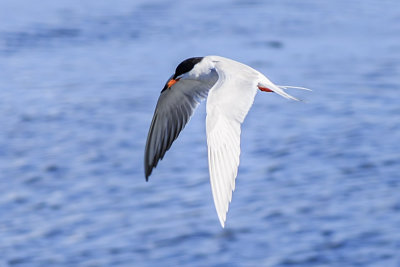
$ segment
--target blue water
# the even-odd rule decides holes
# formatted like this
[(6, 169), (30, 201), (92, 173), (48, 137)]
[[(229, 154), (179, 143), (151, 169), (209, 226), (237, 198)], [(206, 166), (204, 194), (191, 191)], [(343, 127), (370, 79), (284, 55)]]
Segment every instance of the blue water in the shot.
[[(44, 0), (40, 2), (16, 0), (0, 1), (0, 266), (400, 266), (400, 1), (386, 1), (267, 1), (251, 0), (217, 1), (112, 1)], [(313, 92), (290, 91), (305, 102), (293, 102), (272, 94), (260, 93), (243, 126), (241, 164), (225, 230), (220, 227), (213, 203), (208, 177), (205, 131), (205, 106), (201, 106), (146, 184), (143, 169), (143, 157), (145, 140), (159, 92), (178, 63), (188, 57), (214, 54), (236, 59), (261, 71), (278, 84), (312, 87)]]

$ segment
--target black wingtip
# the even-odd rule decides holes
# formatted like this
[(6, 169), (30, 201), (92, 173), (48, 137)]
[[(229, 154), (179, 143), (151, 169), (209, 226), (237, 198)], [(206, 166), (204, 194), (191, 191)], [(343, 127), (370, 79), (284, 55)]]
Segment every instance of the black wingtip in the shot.
[(152, 168), (145, 167), (145, 179), (147, 183), (149, 179), (149, 175), (150, 176), (152, 172)]

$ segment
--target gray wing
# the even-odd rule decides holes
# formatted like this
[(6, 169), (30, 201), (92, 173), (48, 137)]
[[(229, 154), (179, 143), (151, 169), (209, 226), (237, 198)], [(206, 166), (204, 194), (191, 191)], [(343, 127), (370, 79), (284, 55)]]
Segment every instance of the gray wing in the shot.
[(218, 79), (217, 73), (213, 70), (213, 75), (210, 75), (211, 78), (206, 81), (188, 80), (183, 79), (176, 83), (170, 88), (164, 88), (158, 100), (149, 131), (146, 144), (144, 163), (146, 182), (152, 171), (157, 165), (159, 160), (163, 158), (165, 154), (186, 124), (192, 115), (199, 103), (206, 98), (209, 91)]

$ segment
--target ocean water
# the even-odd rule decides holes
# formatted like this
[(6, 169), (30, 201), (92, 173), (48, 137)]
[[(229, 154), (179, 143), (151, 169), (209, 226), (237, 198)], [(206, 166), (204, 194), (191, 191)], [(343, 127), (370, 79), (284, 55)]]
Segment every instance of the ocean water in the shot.
[[(400, 1), (383, 1), (271, 1), (249, 0), (219, 1), (93, 1), (49, 1), (2, 0), (0, 7), (0, 266), (400, 266)], [(289, 91), (305, 101), (293, 102), (272, 94), (259, 93), (242, 127), (241, 163), (225, 230), (220, 227), (212, 199), (208, 173), (205, 133), (205, 104), (201, 105), (187, 126), (146, 183), (143, 168), (144, 145), (156, 102), (162, 87), (177, 65), (185, 58), (212, 54), (225, 56), (253, 66), (278, 84), (310, 87), (313, 92)]]

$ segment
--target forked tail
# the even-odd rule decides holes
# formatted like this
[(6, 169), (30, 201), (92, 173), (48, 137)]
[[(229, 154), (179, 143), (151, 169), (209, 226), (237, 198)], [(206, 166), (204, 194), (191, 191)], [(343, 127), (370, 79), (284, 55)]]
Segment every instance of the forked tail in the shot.
[(301, 100), (294, 97), (285, 92), (286, 89), (295, 89), (311, 91), (313, 90), (304, 87), (290, 86), (286, 86), (276, 85), (264, 76), (261, 83), (260, 81), (258, 84), (258, 88), (263, 91), (271, 91), (276, 93), (283, 97), (297, 101), (301, 101)]

